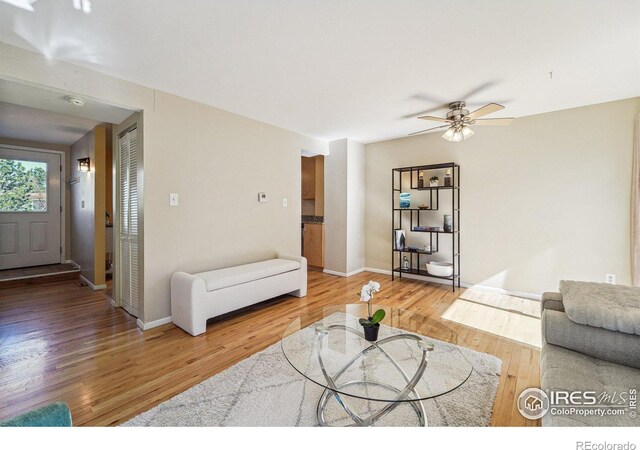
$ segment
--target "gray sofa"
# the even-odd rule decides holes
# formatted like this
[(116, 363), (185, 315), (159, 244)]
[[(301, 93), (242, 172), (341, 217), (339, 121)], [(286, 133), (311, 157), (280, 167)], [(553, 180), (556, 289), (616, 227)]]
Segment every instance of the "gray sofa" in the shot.
[[(632, 389), (636, 389), (640, 395), (640, 335), (627, 333), (576, 323), (567, 316), (561, 293), (548, 292), (542, 295), (542, 332), (543, 344), (541, 352), (541, 387), (546, 392), (562, 390), (606, 392), (610, 394), (628, 392)], [(569, 415), (554, 415), (547, 413), (542, 419), (542, 426), (640, 426), (640, 418), (634, 418), (628, 411), (624, 415), (586, 416), (577, 414)], [(640, 397), (637, 412), (640, 413)]]

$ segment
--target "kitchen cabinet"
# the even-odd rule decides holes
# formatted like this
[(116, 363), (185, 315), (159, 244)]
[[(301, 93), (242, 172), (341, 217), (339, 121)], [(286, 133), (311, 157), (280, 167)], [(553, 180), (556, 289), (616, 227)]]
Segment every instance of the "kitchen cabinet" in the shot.
[(302, 200), (315, 200), (316, 196), (316, 163), (315, 158), (306, 157), (302, 157), (302, 176), (301, 180), (302, 188)]
[(324, 224), (314, 223), (305, 223), (303, 226), (303, 255), (307, 260), (308, 266), (323, 268), (324, 266)]

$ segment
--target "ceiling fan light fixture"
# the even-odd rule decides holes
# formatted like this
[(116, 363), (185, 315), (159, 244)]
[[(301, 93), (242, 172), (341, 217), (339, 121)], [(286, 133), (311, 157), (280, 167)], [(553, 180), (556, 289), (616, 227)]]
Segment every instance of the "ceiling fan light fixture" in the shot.
[(455, 130), (453, 136), (451, 140), (453, 142), (460, 142), (464, 140), (464, 136), (462, 132), (458, 129), (459, 130)]
[(448, 141), (453, 141), (453, 137), (455, 132), (455, 128), (452, 126), (453, 127), (449, 127), (441, 137)]
[(463, 136), (463, 140), (468, 138), (472, 137), (475, 133), (471, 128), (467, 126), (463, 126), (461, 130)]

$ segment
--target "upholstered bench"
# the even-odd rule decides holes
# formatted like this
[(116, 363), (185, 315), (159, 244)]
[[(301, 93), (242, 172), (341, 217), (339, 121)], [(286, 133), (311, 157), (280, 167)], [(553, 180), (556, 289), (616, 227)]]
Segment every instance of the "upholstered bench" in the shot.
[(206, 320), (283, 294), (303, 297), (307, 295), (307, 262), (305, 257), (280, 256), (278, 258), (227, 268), (192, 274), (177, 272), (171, 276), (171, 306), (173, 323), (194, 336), (206, 332)]

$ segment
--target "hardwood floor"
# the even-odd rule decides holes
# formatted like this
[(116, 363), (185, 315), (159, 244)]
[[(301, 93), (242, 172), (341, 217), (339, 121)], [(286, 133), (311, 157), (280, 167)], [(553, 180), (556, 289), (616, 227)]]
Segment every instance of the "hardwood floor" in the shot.
[(526, 420), (517, 412), (516, 399), (522, 389), (539, 385), (539, 350), (534, 346), (441, 318), (464, 290), (453, 293), (450, 287), (405, 279), (392, 281), (387, 275), (362, 273), (349, 278), (342, 278), (309, 271), (309, 295), (303, 299), (284, 297), (211, 321), (204, 335), (193, 337), (171, 324), (143, 332), (136, 327), (135, 320), (122, 310), (111, 306), (108, 297), (100, 291), (94, 291), (76, 281), (58, 281), (41, 285), (16, 287), (0, 290), (0, 419), (13, 416), (47, 403), (63, 399), (69, 404), (75, 425), (101, 426), (118, 424), (152, 407), (278, 341), (287, 325), (300, 314), (314, 312), (329, 304), (357, 302), (355, 294), (370, 278), (380, 282), (383, 290), (376, 296), (376, 303), (404, 308), (440, 320), (459, 334), (470, 348), (502, 358), (502, 371), (491, 425), (506, 426), (539, 426), (539, 421)]

